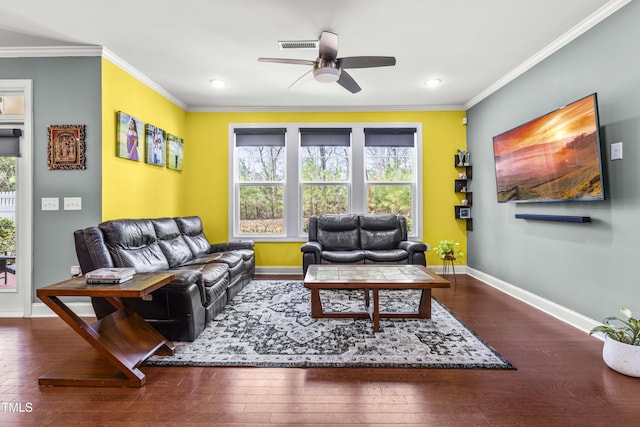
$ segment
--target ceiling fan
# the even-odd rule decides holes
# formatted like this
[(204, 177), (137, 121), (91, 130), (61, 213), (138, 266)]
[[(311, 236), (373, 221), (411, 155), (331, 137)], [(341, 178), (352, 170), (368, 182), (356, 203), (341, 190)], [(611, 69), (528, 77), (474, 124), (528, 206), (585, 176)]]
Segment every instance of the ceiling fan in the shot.
[(320, 82), (336, 82), (343, 87), (352, 93), (357, 93), (362, 89), (345, 70), (346, 69), (392, 66), (396, 63), (395, 57), (381, 56), (358, 56), (337, 58), (338, 44), (338, 35), (327, 31), (323, 31), (319, 39), (319, 43), (318, 47), (319, 53), (318, 57), (315, 61), (309, 60), (278, 58), (257, 58), (261, 62), (284, 63), (288, 64), (307, 65), (314, 67), (295, 81), (288, 87), (291, 89), (312, 78)]

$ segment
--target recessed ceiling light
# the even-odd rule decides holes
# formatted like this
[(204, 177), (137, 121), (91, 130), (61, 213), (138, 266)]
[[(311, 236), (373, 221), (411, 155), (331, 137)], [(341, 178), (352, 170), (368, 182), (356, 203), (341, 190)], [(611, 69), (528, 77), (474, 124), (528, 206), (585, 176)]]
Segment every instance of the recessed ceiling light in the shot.
[(212, 79), (211, 81), (210, 79), (210, 84), (215, 88), (221, 88), (225, 86), (226, 86), (226, 81), (219, 79)]
[(430, 87), (428, 88), (433, 88), (437, 87), (441, 84), (441, 80), (439, 79), (429, 79), (424, 82), (425, 86)]

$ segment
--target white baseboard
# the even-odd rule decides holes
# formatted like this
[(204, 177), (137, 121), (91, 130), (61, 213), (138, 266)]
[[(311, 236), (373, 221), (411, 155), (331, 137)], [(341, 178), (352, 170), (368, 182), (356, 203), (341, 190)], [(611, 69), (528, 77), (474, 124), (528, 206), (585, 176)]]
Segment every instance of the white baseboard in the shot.
[(264, 266), (262, 267), (256, 267), (256, 274), (271, 275), (302, 275), (302, 266)]
[(584, 332), (588, 333), (592, 328), (601, 324), (601, 323), (587, 317), (565, 307), (544, 298), (487, 274), (469, 267), (467, 267), (467, 274), (539, 310)]
[[(95, 313), (92, 304), (89, 302), (72, 302), (64, 304), (68, 307), (76, 314), (80, 317), (95, 317)], [(43, 303), (32, 303), (32, 318), (57, 317), (57, 315), (48, 307)]]

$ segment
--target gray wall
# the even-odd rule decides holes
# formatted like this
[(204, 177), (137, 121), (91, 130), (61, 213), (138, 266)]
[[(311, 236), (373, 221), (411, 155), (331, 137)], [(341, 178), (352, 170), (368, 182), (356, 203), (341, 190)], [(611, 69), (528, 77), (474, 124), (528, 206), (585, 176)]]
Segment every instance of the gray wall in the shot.
[[(77, 58), (0, 58), (0, 79), (33, 79), (34, 129), (33, 199), (34, 213), (33, 242), (33, 281), (34, 289), (68, 278), (70, 265), (77, 264), (73, 242), (73, 230), (85, 226), (97, 224), (101, 217), (101, 138), (102, 134), (101, 99), (101, 57), (81, 57)], [(86, 170), (47, 170), (47, 126), (59, 124), (86, 124)], [(61, 211), (40, 211), (42, 197), (60, 197)], [(62, 211), (63, 197), (82, 197), (82, 211)]]
[[(640, 129), (640, 56), (634, 46), (640, 35), (640, 2), (632, 2), (556, 53), (472, 108), (468, 112), (467, 142), (474, 164), (473, 189), (474, 195), (474, 231), (468, 233), (468, 266), (557, 303), (595, 320), (618, 313), (620, 307), (625, 306), (640, 315), (640, 287), (634, 265), (640, 261), (639, 197)], [(598, 94), (605, 179), (606, 200), (593, 202), (497, 204), (492, 137), (498, 134), (593, 92)], [(529, 213), (591, 216), (593, 222), (585, 224), (560, 223), (514, 219), (515, 213)], [(610, 144), (620, 141), (624, 142), (624, 160), (610, 161)]]

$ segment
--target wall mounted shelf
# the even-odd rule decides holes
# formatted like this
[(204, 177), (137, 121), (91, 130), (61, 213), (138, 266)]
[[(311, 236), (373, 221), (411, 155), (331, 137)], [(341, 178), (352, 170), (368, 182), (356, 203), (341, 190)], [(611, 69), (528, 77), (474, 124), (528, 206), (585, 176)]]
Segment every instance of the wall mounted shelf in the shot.
[(454, 191), (463, 195), (466, 204), (463, 204), (454, 206), (454, 215), (456, 219), (462, 220), (466, 220), (466, 228), (469, 232), (473, 230), (473, 219), (471, 218), (472, 194), (470, 188), (472, 173), (472, 166), (468, 163), (460, 163), (458, 155), (454, 155), (454, 167), (460, 171), (460, 178), (454, 180)]
[(587, 216), (577, 216), (555, 215), (529, 214), (515, 214), (515, 218), (520, 219), (539, 220), (546, 221), (567, 222), (582, 223), (586, 223), (591, 222), (591, 217)]

